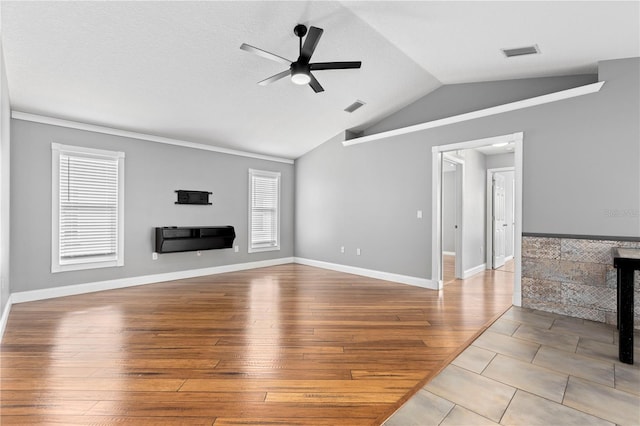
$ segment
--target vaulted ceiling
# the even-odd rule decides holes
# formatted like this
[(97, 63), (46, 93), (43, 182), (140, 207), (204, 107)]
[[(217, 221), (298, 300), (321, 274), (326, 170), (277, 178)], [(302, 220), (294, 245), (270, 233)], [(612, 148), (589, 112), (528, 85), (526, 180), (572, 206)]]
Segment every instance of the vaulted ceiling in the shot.
[[(596, 72), (599, 60), (640, 56), (640, 3), (633, 1), (502, 2), (358, 1), (282, 1), (42, 2), (1, 1), (1, 28), (12, 110), (286, 158), (297, 158), (345, 129), (361, 129), (446, 84)], [(325, 29), (313, 57), (314, 62), (361, 60), (361, 70), (327, 70), (314, 73), (326, 91), (316, 94), (309, 86), (297, 86), (286, 78), (264, 87), (255, 83), (287, 68), (283, 65), (238, 49), (243, 42), (295, 61), (298, 55), (298, 40), (292, 30), (298, 22)], [(541, 54), (507, 59), (500, 49), (537, 44)], [(358, 99), (366, 105), (350, 115), (344, 109)]]

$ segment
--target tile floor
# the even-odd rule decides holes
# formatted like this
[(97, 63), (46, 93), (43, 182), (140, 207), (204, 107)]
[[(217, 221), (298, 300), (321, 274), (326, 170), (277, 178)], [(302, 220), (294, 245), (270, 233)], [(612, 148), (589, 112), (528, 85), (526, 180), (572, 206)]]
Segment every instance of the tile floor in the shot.
[(385, 422), (384, 426), (478, 425), (640, 425), (640, 334), (636, 333), (635, 340), (634, 366), (618, 362), (617, 332), (613, 326), (530, 309), (512, 307), (447, 367), (416, 394)]

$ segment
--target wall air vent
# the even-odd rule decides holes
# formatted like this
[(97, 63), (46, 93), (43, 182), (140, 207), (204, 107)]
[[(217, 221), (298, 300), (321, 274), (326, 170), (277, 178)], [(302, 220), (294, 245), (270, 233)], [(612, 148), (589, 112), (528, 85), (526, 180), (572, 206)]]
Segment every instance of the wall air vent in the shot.
[(507, 58), (512, 57), (530, 55), (535, 54), (539, 54), (540, 51), (537, 45), (528, 46), (508, 49), (500, 49)]
[(365, 105), (365, 102), (358, 100), (356, 100), (356, 101), (344, 109), (345, 112), (352, 113), (356, 110)]

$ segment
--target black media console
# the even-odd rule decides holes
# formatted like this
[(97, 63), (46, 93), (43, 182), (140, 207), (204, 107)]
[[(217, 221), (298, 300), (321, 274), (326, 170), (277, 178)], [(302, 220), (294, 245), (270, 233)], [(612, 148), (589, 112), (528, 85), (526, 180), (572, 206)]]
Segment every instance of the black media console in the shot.
[(165, 253), (219, 249), (232, 248), (235, 237), (235, 231), (233, 226), (219, 226), (215, 227), (155, 227), (155, 251), (158, 253)]

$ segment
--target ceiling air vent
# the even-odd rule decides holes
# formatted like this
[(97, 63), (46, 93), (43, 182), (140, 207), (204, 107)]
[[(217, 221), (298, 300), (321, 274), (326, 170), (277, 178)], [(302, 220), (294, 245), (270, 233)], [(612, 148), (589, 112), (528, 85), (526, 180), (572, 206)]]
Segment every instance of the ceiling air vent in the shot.
[(506, 57), (511, 57), (529, 55), (541, 53), (537, 45), (533, 45), (529, 46), (507, 49), (501, 49)]
[(356, 100), (356, 101), (344, 109), (345, 112), (352, 113), (356, 110), (365, 105), (365, 102), (358, 100)]

